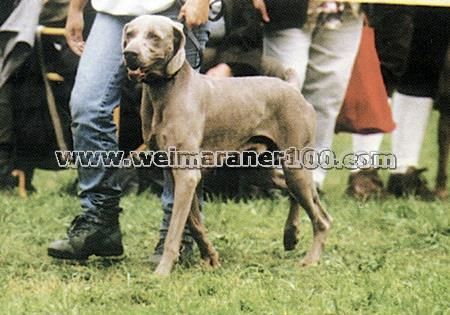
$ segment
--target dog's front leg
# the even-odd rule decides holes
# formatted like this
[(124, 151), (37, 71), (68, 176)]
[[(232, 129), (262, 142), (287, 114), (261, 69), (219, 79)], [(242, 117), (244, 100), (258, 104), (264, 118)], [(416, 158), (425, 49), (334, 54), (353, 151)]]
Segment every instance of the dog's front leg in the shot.
[(169, 274), (178, 256), (183, 232), (188, 218), (196, 188), (201, 178), (201, 172), (197, 169), (172, 169), (175, 187), (174, 192), (174, 203), (168, 231), (165, 242), (163, 255), (159, 264), (154, 274), (165, 276)]
[(220, 266), (219, 259), (219, 255), (215, 249), (214, 249), (213, 245), (207, 236), (206, 229), (201, 220), (200, 205), (198, 195), (194, 194), (193, 200), (190, 213), (188, 218), (188, 222), (189, 226), (192, 236), (196, 242), (200, 251), (201, 257), (206, 264), (214, 268), (218, 267)]

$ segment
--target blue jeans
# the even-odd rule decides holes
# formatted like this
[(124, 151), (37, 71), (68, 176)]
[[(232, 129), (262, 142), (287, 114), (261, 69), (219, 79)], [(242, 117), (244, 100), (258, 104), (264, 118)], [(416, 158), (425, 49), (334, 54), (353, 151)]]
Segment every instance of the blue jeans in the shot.
[[(112, 118), (113, 109), (120, 103), (122, 81), (126, 79), (126, 73), (123, 61), (121, 44), (122, 30), (125, 24), (134, 17), (121, 17), (98, 13), (87, 40), (85, 48), (80, 61), (70, 103), (72, 119), (72, 129), (74, 141), (74, 151), (118, 151), (118, 144), (115, 125)], [(117, 168), (100, 167), (78, 168), (79, 184), (79, 195), (84, 216), (96, 220), (118, 214), (121, 210), (119, 205), (121, 193)], [(173, 204), (173, 181), (170, 174), (166, 174), (163, 202), (165, 215), (163, 225), (170, 221), (171, 208)], [(187, 39), (186, 50), (187, 61), (196, 65), (199, 57), (196, 47)], [(206, 27), (202, 26), (193, 31), (203, 47), (208, 38)], [(179, 11), (174, 7), (161, 14), (176, 20)]]

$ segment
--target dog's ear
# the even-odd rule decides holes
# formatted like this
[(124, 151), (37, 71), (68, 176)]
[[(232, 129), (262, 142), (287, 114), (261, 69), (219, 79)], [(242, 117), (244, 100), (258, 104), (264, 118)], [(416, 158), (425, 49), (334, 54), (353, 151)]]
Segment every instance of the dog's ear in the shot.
[(127, 24), (125, 24), (122, 30), (122, 38), (121, 43), (122, 47), (122, 51), (124, 50), (127, 44), (126, 39), (126, 34), (128, 26), (128, 22)]
[(173, 56), (168, 63), (166, 67), (166, 75), (171, 76), (177, 72), (182, 66), (185, 60), (185, 48), (184, 48), (186, 40), (183, 30), (183, 25), (177, 22), (173, 22), (173, 28), (174, 38), (173, 42), (174, 52)]

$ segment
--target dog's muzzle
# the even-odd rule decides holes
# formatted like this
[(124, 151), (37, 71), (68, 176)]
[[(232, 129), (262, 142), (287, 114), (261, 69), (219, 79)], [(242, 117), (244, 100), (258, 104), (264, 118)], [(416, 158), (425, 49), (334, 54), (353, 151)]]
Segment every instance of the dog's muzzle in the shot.
[(132, 51), (124, 51), (123, 56), (124, 54), (125, 64), (127, 68), (128, 76), (130, 79), (134, 79), (138, 81), (142, 81), (145, 77), (145, 72), (142, 68), (141, 62), (139, 61), (139, 57), (137, 53)]
[(139, 58), (137, 53), (132, 51), (124, 51), (124, 57), (127, 68), (131, 69), (129, 70), (134, 70), (138, 69), (140, 65)]

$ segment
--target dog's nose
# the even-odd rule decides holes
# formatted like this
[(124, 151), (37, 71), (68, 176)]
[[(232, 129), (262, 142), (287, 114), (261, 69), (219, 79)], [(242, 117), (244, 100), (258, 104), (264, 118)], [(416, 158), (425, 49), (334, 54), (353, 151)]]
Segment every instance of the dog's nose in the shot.
[(137, 53), (133, 51), (124, 51), (124, 57), (128, 68), (129, 68), (132, 70), (136, 70), (139, 66), (138, 53)]

